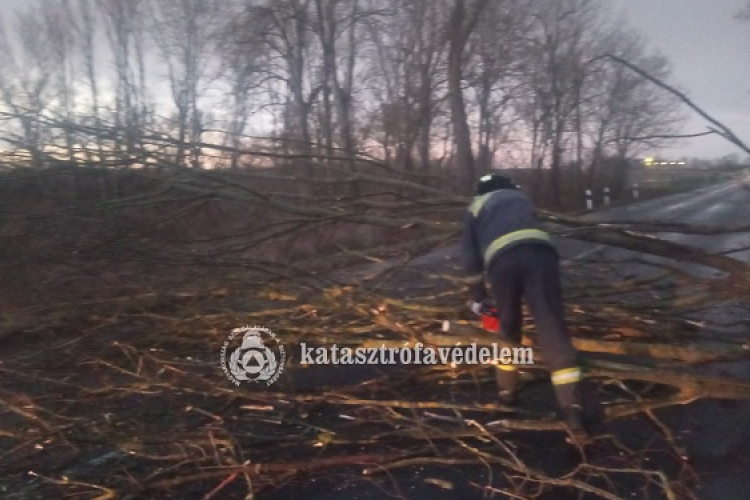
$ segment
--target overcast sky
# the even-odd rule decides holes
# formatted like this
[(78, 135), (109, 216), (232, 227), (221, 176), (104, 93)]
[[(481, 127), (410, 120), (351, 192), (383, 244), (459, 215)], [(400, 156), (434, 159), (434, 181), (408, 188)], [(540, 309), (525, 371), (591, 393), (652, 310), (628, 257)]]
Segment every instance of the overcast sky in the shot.
[[(597, 0), (609, 3), (616, 15), (627, 19), (628, 24), (641, 31), (652, 47), (657, 49), (670, 59), (674, 70), (673, 79), (700, 106), (730, 127), (746, 142), (750, 143), (750, 23), (739, 22), (735, 17), (747, 0)], [(696, 156), (713, 158), (740, 151), (735, 147), (717, 136), (684, 141), (675, 147), (663, 152), (664, 156)], [(685, 133), (706, 131), (706, 123), (696, 116), (686, 127)], [(23, 5), (27, 0), (0, 0), (0, 13), (6, 13), (16, 6)]]
[[(748, 0), (605, 0), (610, 2), (618, 14), (628, 19), (630, 24), (640, 30), (647, 39), (671, 61), (673, 69), (673, 79), (698, 105), (731, 128), (745, 143), (750, 143), (750, 23), (744, 23), (733, 18)], [(687, 140), (669, 151), (674, 155), (684, 156), (718, 157), (741, 150), (717, 136)], [(706, 122), (696, 116), (686, 127), (686, 132), (706, 131)]]

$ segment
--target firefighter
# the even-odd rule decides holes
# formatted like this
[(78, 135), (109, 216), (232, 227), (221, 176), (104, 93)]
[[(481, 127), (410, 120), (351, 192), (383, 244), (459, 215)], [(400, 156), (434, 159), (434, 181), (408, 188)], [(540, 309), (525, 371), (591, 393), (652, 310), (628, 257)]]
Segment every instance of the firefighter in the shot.
[[(509, 179), (496, 173), (481, 177), (477, 185), (476, 195), (465, 213), (460, 249), (464, 271), (468, 273), (473, 312), (479, 314), (486, 307), (488, 296), (485, 285), (486, 275), (500, 320), (500, 334), (503, 339), (520, 344), (522, 332), (522, 299), (526, 304), (537, 327), (537, 342), (548, 366), (558, 402), (570, 431), (577, 437), (586, 436), (579, 388), (582, 372), (577, 362), (578, 355), (566, 331), (559, 267), (559, 257), (549, 234), (540, 229), (532, 201)], [(519, 377), (517, 366), (498, 364), (496, 372), (501, 402), (511, 405), (515, 400)]]

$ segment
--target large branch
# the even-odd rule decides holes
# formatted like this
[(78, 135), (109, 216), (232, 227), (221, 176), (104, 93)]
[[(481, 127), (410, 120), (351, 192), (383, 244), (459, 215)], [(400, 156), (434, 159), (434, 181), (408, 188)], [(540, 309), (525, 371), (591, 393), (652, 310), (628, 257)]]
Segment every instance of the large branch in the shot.
[(637, 233), (629, 230), (619, 231), (604, 231), (593, 228), (589, 230), (583, 230), (576, 233), (574, 238), (596, 243), (614, 246), (632, 251), (646, 253), (674, 260), (687, 261), (699, 264), (729, 273), (736, 282), (742, 283), (746, 286), (750, 285), (750, 266), (742, 262), (727, 256), (707, 253), (695, 248), (669, 241), (659, 239), (650, 235)]
[(627, 231), (632, 230), (640, 232), (657, 233), (675, 233), (701, 235), (715, 235), (750, 232), (750, 224), (746, 223), (741, 224), (713, 225), (667, 222), (661, 222), (630, 220), (619, 220), (615, 222), (591, 221), (544, 211), (539, 211), (540, 218), (549, 222), (572, 228), (585, 228), (615, 231)]
[(643, 69), (621, 57), (611, 54), (604, 54), (598, 58), (607, 58), (625, 66), (641, 76), (667, 91), (675, 96), (715, 127), (716, 129), (709, 127), (709, 130), (716, 133), (737, 146), (750, 155), (750, 147), (743, 142), (731, 129), (712, 116), (696, 104), (682, 92), (649, 73)]

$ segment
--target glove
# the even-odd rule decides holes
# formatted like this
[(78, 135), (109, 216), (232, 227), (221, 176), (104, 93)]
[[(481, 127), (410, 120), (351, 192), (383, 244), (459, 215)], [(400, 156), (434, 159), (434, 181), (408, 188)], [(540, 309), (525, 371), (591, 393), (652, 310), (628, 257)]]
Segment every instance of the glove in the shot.
[(472, 312), (478, 316), (482, 316), (487, 307), (487, 305), (483, 302), (476, 302), (472, 301), (470, 305), (470, 308)]

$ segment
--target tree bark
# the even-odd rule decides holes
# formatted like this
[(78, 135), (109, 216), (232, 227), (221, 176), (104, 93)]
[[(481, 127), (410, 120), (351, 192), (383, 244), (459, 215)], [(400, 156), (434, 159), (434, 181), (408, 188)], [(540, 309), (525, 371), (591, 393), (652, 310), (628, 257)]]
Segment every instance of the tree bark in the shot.
[(455, 0), (450, 18), (449, 34), (448, 79), (450, 98), (451, 121), (453, 129), (457, 166), (463, 174), (463, 184), (468, 190), (473, 186), (476, 176), (476, 168), (474, 156), (472, 150), (471, 136), (462, 88), (463, 76), (463, 59), (465, 46), (469, 36), (479, 14), (486, 2), (481, 0), (476, 3), (473, 15), (467, 12), (466, 2), (462, 0)]

